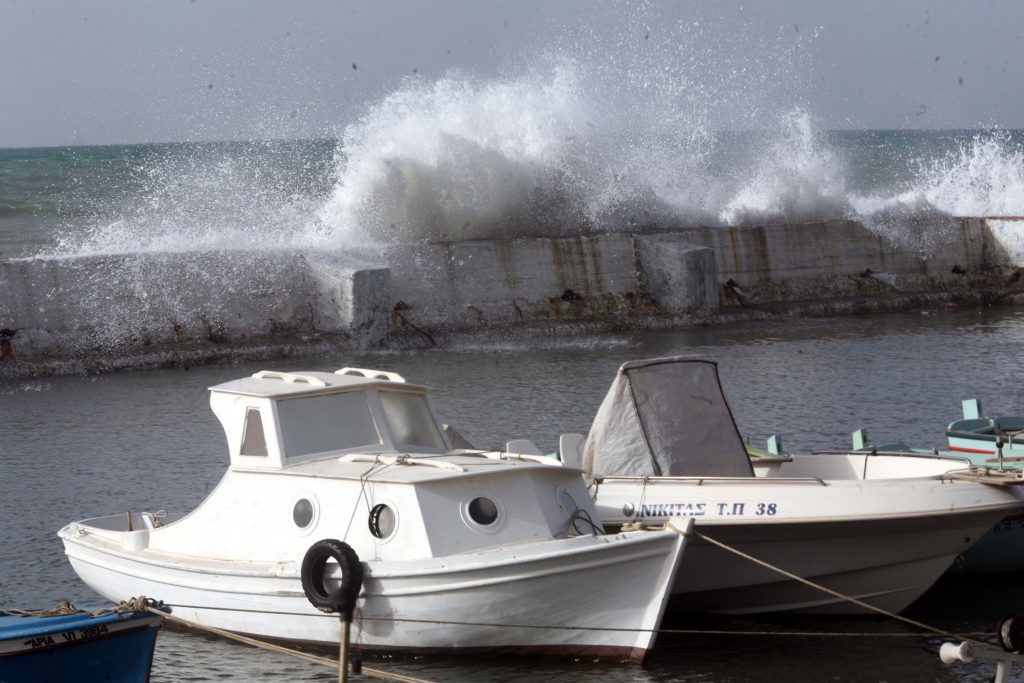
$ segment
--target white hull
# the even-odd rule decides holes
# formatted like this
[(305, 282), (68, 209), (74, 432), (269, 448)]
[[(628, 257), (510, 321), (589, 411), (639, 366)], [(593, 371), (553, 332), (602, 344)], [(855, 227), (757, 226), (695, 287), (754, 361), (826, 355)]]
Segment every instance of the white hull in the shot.
[[(695, 530), (760, 560), (841, 593), (886, 610), (900, 612), (927, 590), (954, 562), (1020, 502), (1018, 488), (952, 480), (939, 476), (907, 476), (906, 468), (932, 469), (950, 466), (940, 460), (860, 455), (842, 456), (800, 456), (785, 464), (798, 470), (824, 469), (836, 477), (839, 469), (854, 465), (844, 479), (724, 478), (606, 478), (596, 487), (595, 500), (601, 522), (613, 529), (627, 521), (658, 522), (666, 515), (694, 515)], [(694, 537), (690, 543), (673, 591), (672, 607), (735, 614), (777, 612), (862, 613), (868, 610), (803, 584)], [(871, 479), (871, 469), (895, 478)]]
[(994, 525), (987, 534), (962, 557), (958, 558), (951, 568), (951, 572), (962, 573), (1024, 572), (1024, 508), (1018, 508)]
[[(967, 545), (964, 538), (976, 538), (987, 530), (993, 515), (983, 515), (939, 522), (926, 519), (787, 525), (783, 523), (757, 526), (735, 525), (722, 526), (700, 525), (697, 530), (740, 551), (835, 591), (889, 611), (900, 612), (917, 599), (952, 565)], [(735, 614), (787, 612), (848, 614), (868, 612), (848, 602), (810, 587), (694, 538), (676, 580), (672, 608)]]
[[(365, 579), (352, 630), (352, 640), (367, 650), (411, 650), (436, 651), (500, 649), (596, 654), (640, 661), (653, 644), (685, 541), (681, 535), (667, 530), (537, 542), (435, 559), (364, 563)], [(297, 567), (280, 564), (240, 568), (237, 563), (200, 561), (153, 551), (127, 552), (100, 531), (76, 534), (74, 524), (61, 531), (71, 565), (87, 585), (108, 599), (117, 600), (141, 593), (169, 603), (175, 616), (218, 628), (260, 637), (336, 645), (340, 635), (339, 618), (313, 609), (302, 590)]]

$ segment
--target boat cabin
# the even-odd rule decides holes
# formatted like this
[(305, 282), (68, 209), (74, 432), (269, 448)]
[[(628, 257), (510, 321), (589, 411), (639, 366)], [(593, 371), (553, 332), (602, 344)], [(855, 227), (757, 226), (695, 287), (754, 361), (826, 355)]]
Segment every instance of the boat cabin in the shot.
[(293, 373), (262, 371), (248, 377), (211, 387), (211, 407), (225, 429), (232, 468), (280, 469), (295, 464), (352, 453), (445, 453), (453, 448), (434, 416), (424, 387), (409, 384), (397, 373), (346, 367), (333, 373), (315, 372)]

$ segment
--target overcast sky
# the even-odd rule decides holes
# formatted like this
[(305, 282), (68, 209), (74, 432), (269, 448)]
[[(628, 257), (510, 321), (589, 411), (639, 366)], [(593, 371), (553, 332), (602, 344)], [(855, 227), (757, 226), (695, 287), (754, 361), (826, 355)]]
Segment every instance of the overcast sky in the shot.
[[(537, 0), (422, 2), (413, 1), (129, 0), (0, 0), (0, 147), (335, 135), (368, 106), (401, 86), (403, 78), (437, 79), (454, 70), (478, 79), (510, 78), (543, 51), (578, 48), (585, 59), (626, 57), (616, 52), (637, 50), (669, 40), (679, 43), (678, 73), (707, 74), (711, 84), (727, 53), (755, 70), (773, 62), (779, 92), (811, 113), (819, 128), (1024, 128), (1024, 91), (1019, 74), (1024, 61), (1024, 3), (1013, 1), (940, 2), (905, 0), (852, 2), (848, 0), (750, 0), (746, 3), (674, 1), (638, 3)], [(681, 25), (703, 27), (683, 34), (671, 29)], [(785, 68), (778, 72), (778, 54), (784, 54)]]

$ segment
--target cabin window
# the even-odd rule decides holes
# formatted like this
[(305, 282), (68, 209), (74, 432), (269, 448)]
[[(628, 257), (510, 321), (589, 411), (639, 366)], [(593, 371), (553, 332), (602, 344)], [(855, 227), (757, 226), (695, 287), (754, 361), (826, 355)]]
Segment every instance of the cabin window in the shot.
[(259, 409), (250, 407), (246, 412), (243, 436), (240, 452), (241, 455), (266, 457), (268, 454), (262, 420)]
[(430, 411), (428, 404), (424, 395), (401, 392), (380, 391), (379, 395), (388, 421), (392, 428), (396, 444), (402, 446), (413, 446), (441, 450), (445, 450), (445, 442)]
[(344, 393), (280, 400), (277, 407), (284, 451), (288, 457), (292, 457), (381, 444), (381, 440), (371, 415), (365, 394), (361, 392)]

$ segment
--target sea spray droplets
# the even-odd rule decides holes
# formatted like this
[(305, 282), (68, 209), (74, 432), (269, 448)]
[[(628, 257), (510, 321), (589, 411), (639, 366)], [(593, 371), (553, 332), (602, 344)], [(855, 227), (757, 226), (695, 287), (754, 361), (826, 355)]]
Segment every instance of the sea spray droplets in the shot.
[(784, 117), (782, 129), (755, 166), (754, 176), (740, 188), (719, 214), (719, 223), (733, 225), (768, 220), (815, 220), (846, 217), (852, 213), (852, 207), (846, 197), (845, 169), (834, 151), (813, 128), (808, 113), (797, 110)]
[(938, 157), (918, 156), (912, 161), (913, 173), (904, 190), (851, 197), (851, 202), (859, 214), (872, 222), (893, 218), (943, 214), (962, 216), (1024, 215), (1024, 150), (1020, 138), (1003, 131), (976, 133), (968, 139), (958, 141), (953, 149)]
[(917, 188), (930, 205), (945, 213), (962, 216), (979, 215), (1024, 215), (1024, 149), (1019, 142), (1013, 142), (1005, 131), (988, 134), (977, 135), (968, 143), (961, 143), (957, 152), (937, 161), (924, 162), (922, 177)]
[(307, 227), (312, 213), (334, 182), (332, 163), (333, 142), (267, 142), (125, 146), (116, 183), (105, 182), (95, 198), (83, 204), (88, 216), (85, 224), (70, 224), (63, 230), (54, 254), (58, 256), (105, 255), (123, 253), (161, 253), (221, 249), (275, 249), (306, 246), (312, 233)]

